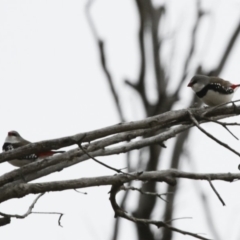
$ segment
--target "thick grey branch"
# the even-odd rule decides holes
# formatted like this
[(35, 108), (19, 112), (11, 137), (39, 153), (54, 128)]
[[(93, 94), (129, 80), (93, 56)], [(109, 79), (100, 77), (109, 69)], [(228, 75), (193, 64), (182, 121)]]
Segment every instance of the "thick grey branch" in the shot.
[[(17, 178), (15, 182), (11, 182), (15, 184), (23, 181), (21, 177), (24, 172), (24, 179), (26, 182), (31, 181), (40, 177), (44, 176), (53, 172), (62, 170), (63, 168), (71, 166), (75, 164), (89, 159), (89, 156), (85, 155), (82, 156), (83, 153), (79, 154), (79, 152), (75, 153), (73, 150), (73, 154), (68, 157), (65, 153), (64, 157), (60, 155), (58, 156), (53, 156), (54, 161), (58, 161), (58, 164), (42, 170), (31, 173), (34, 168), (36, 169), (39, 165), (44, 165), (49, 166), (46, 164), (53, 160), (49, 158), (32, 163), (25, 166), (19, 169), (6, 174), (2, 177), (0, 177), (0, 184), (6, 184), (9, 180)], [(121, 146), (103, 149), (101, 149), (91, 152), (91, 156), (95, 157), (98, 156), (106, 156), (116, 154), (129, 152), (129, 151), (160, 143), (170, 138), (175, 137), (175, 135), (188, 129), (193, 125), (182, 125), (175, 128), (155, 136), (140, 140), (135, 142), (131, 142)], [(29, 173), (31, 174), (26, 174)]]
[(153, 171), (138, 173), (139, 172), (132, 173), (128, 175), (122, 174), (112, 176), (108, 176), (88, 178), (83, 178), (72, 180), (50, 182), (40, 183), (22, 183), (14, 184), (1, 188), (0, 201), (1, 202), (5, 201), (12, 198), (20, 198), (30, 193), (35, 194), (42, 193), (50, 191), (61, 191), (69, 189), (83, 188), (90, 187), (106, 185), (114, 185), (119, 183), (123, 184), (133, 180), (146, 181), (152, 181), (165, 182), (171, 185), (175, 185), (178, 178), (185, 178), (195, 180), (202, 180), (209, 181), (210, 178), (211, 181), (218, 180), (232, 182), (237, 179), (240, 179), (240, 173), (197, 173), (185, 172), (174, 169), (168, 169), (170, 170)]
[[(88, 132), (76, 134), (76, 135), (50, 140), (43, 141), (29, 144), (23, 147), (15, 149), (16, 150), (5, 152), (0, 154), (0, 163), (9, 160), (23, 156), (28, 154), (35, 153), (52, 149), (57, 149), (68, 146), (76, 144), (80, 142), (87, 142), (91, 141), (111, 135), (122, 132), (156, 127), (157, 126), (161, 127), (178, 125), (184, 123), (190, 123), (189, 114), (188, 109), (183, 109), (181, 110), (171, 111), (151, 117), (147, 118), (143, 120), (131, 122), (121, 123), (100, 129)], [(236, 115), (240, 115), (239, 114), (233, 106), (223, 106), (218, 108), (214, 109), (206, 114), (203, 114), (208, 111), (208, 109), (200, 108), (192, 108), (191, 111), (197, 119), (203, 115), (207, 117), (214, 117), (219, 116), (219, 119)], [(237, 110), (240, 110), (240, 106), (238, 106)]]

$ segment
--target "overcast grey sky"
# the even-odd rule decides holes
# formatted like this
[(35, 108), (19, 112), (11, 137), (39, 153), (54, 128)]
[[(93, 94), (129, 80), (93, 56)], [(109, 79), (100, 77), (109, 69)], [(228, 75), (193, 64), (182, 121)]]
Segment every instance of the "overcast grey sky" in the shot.
[[(32, 141), (61, 137), (118, 123), (119, 119), (105, 78), (100, 67), (97, 49), (84, 12), (86, 1), (38, 0), (31, 1), (3, 0), (0, 4), (0, 107), (1, 113), (0, 138), (3, 142), (8, 130), (17, 130), (25, 138)], [(13, 220), (10, 225), (0, 228), (1, 239), (8, 240), (18, 238), (28, 240), (32, 239), (73, 240), (81, 239), (88, 240), (94, 239), (105, 240), (110, 238), (114, 221), (113, 214), (108, 198), (109, 187), (84, 189), (89, 195), (78, 194), (74, 190), (58, 193), (50, 193), (41, 198), (35, 207), (36, 211), (64, 212), (62, 222), (63, 228), (59, 227), (57, 221), (58, 217), (53, 215), (32, 215), (23, 220)], [(138, 30), (138, 18), (134, 1), (124, 0), (96, 0), (91, 11), (100, 36), (105, 40), (109, 66), (120, 96), (127, 120), (136, 120), (145, 117), (140, 105), (132, 96), (132, 92), (123, 84), (123, 79), (136, 79), (139, 66), (138, 44), (136, 35)], [(236, 0), (204, 1), (204, 7), (208, 9), (217, 4), (210, 17), (203, 21), (201, 31), (208, 37), (200, 39), (195, 57), (197, 62), (201, 61), (206, 68), (216, 65), (224, 47), (225, 39), (221, 36), (228, 36), (233, 30), (240, 15), (240, 1)], [(204, 136), (196, 128), (192, 133), (187, 145), (188, 155), (181, 166), (184, 171), (193, 171), (187, 159), (191, 159), (191, 166), (199, 172), (236, 172), (239, 159)], [(215, 184), (228, 206), (222, 207), (206, 183), (198, 183), (199, 188), (208, 188), (210, 201), (219, 232), (229, 240), (228, 233), (232, 231), (231, 240), (239, 239), (240, 233), (239, 226), (240, 217), (234, 213), (239, 210), (239, 184), (217, 183)], [(180, 60), (188, 45), (186, 34), (191, 28), (194, 17), (194, 0), (173, 0), (168, 2), (170, 14), (168, 21), (170, 27), (165, 29), (166, 36), (177, 26), (177, 36), (180, 40), (176, 50), (176, 62), (171, 73), (173, 79), (177, 79), (178, 74), (181, 70)], [(176, 226), (195, 232), (210, 233), (209, 226), (203, 216), (196, 185), (189, 181), (181, 181), (179, 189), (190, 189), (180, 193), (175, 204), (177, 217), (193, 217), (193, 220), (184, 220), (176, 222)], [(110, 171), (90, 161), (85, 162), (37, 181), (45, 181), (114, 174)], [(221, 76), (236, 83), (240, 83), (240, 38)], [(20, 214), (25, 212), (35, 196), (28, 196), (22, 199), (15, 199), (1, 204), (0, 211)], [(222, 129), (208, 123), (205, 128), (238, 149), (240, 144)], [(122, 231), (119, 239), (136, 239), (132, 224), (124, 222), (124, 232)], [(115, 167), (125, 167), (124, 155), (103, 158), (108, 163)], [(182, 98), (174, 108), (185, 108), (191, 91), (187, 88), (182, 93)], [(3, 162), (0, 169), (0, 174), (13, 170), (13, 166)], [(154, 100), (154, 87), (149, 80), (148, 96)], [(168, 168), (167, 159), (169, 152), (166, 152), (166, 159), (159, 168)], [(175, 233), (175, 240), (190, 239)], [(136, 198), (131, 197), (129, 205), (134, 208)], [(147, 73), (150, 80), (152, 74), (150, 65)], [(170, 55), (167, 44), (164, 55)], [(240, 90), (235, 96), (240, 99)], [(236, 134), (240, 137), (238, 128)], [(208, 151), (202, 151), (205, 147)], [(167, 145), (171, 146), (170, 140)]]

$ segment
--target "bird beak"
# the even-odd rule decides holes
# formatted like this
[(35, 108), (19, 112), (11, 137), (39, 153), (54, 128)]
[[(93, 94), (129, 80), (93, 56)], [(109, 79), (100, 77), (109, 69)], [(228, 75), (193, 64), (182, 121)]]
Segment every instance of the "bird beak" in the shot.
[(192, 87), (192, 82), (188, 82), (190, 83), (186, 86), (188, 87)]

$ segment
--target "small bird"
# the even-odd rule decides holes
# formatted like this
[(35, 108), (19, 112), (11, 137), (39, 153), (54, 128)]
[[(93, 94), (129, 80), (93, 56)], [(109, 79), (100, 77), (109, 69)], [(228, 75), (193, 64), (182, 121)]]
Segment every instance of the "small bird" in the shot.
[(231, 101), (235, 91), (237, 90), (240, 85), (240, 84), (234, 84), (230, 82), (217, 77), (212, 77), (201, 75), (195, 75), (191, 80), (187, 86), (192, 88), (193, 90), (200, 99), (206, 104), (210, 106), (215, 106), (221, 104), (226, 103)]
[[(16, 131), (9, 131), (8, 134), (2, 147), (3, 152), (5, 152), (13, 150), (19, 147), (21, 147), (31, 143), (20, 136), (20, 134)], [(14, 166), (19, 167), (23, 166), (36, 160), (41, 159), (46, 157), (51, 156), (57, 153), (64, 153), (64, 151), (54, 151), (50, 150), (52, 151), (48, 151), (35, 154), (35, 153), (27, 155), (18, 159), (16, 159), (8, 161), (8, 162)]]

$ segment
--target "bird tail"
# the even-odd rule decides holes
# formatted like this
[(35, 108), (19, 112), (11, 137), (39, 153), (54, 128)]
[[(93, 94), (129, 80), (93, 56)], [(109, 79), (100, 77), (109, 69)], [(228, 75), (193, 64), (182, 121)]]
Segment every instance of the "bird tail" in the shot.
[(230, 87), (233, 89), (237, 89), (236, 88), (240, 87), (240, 84), (234, 84)]
[(53, 154), (58, 153), (65, 153), (65, 151), (51, 151)]

